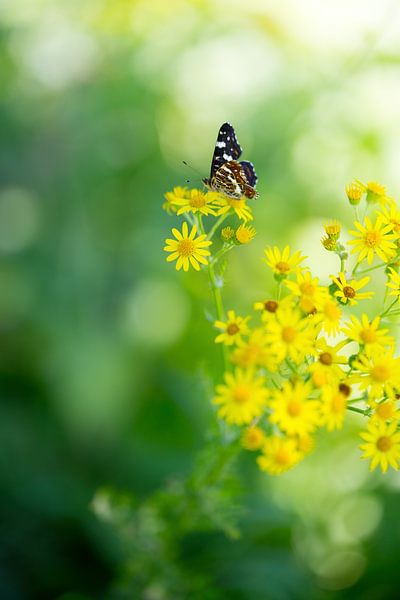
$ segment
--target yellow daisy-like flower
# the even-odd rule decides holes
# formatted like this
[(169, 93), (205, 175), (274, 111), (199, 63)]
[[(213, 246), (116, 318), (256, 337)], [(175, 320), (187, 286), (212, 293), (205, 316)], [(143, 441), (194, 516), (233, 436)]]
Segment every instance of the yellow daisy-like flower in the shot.
[(373, 414), (371, 417), (371, 421), (382, 422), (387, 423), (385, 422), (400, 421), (400, 412), (396, 405), (396, 400), (387, 399), (386, 400), (376, 403)]
[(171, 230), (176, 239), (166, 239), (164, 250), (171, 253), (166, 260), (169, 261), (177, 260), (176, 269), (179, 270), (183, 267), (183, 271), (188, 271), (190, 264), (196, 271), (200, 270), (199, 263), (207, 265), (208, 261), (206, 257), (211, 253), (206, 249), (212, 242), (207, 240), (205, 233), (196, 238), (197, 229), (194, 224), (189, 235), (188, 231), (188, 227), (185, 221), (182, 226), (182, 232), (175, 228)]
[(245, 368), (256, 367), (256, 366), (265, 368), (271, 372), (275, 372), (277, 368), (276, 360), (267, 341), (267, 337), (265, 331), (262, 329), (255, 329), (250, 335), (248, 341), (243, 343), (240, 347), (236, 348), (231, 356), (231, 361), (238, 366)]
[(387, 200), (386, 189), (383, 185), (377, 182), (371, 181), (366, 184), (366, 190), (367, 194), (366, 198), (367, 202), (379, 202), (383, 203)]
[(225, 196), (220, 196), (220, 198), (215, 202), (219, 207), (217, 215), (222, 215), (227, 213), (232, 210), (242, 221), (247, 222), (253, 220), (252, 209), (248, 206), (245, 198), (238, 199), (239, 200)]
[(216, 192), (210, 192), (204, 193), (197, 189), (192, 189), (184, 197), (176, 197), (173, 201), (174, 204), (181, 207), (177, 211), (177, 216), (189, 212), (196, 213), (200, 213), (206, 216), (212, 214), (210, 215), (216, 216), (217, 207), (214, 202), (221, 197)]
[(307, 270), (303, 272), (298, 270), (296, 274), (296, 281), (285, 280), (285, 284), (292, 293), (294, 295), (299, 298), (299, 306), (306, 314), (310, 314), (316, 311), (317, 308), (327, 295), (327, 290), (317, 284), (319, 281), (317, 277), (313, 277), (310, 271)]
[(277, 436), (271, 436), (266, 438), (263, 447), (263, 453), (257, 458), (257, 462), (261, 470), (265, 471), (272, 475), (277, 475), (282, 473), (291, 468), (301, 460), (302, 456), (297, 447), (296, 441), (292, 438), (288, 438)]
[(254, 426), (249, 426), (244, 432), (241, 439), (241, 443), (244, 448), (248, 450), (253, 451), (260, 449), (263, 445), (265, 439), (265, 435), (263, 431), (260, 427)]
[(341, 230), (341, 225), (338, 221), (334, 220), (332, 220), (324, 225), (324, 228), (326, 233), (329, 238), (335, 240), (336, 242), (339, 238)]
[(336, 250), (337, 248), (337, 241), (334, 239), (329, 237), (329, 236), (325, 236), (321, 238), (321, 243), (324, 247), (327, 250), (331, 252)]
[(396, 245), (391, 241), (397, 236), (392, 231), (393, 228), (391, 224), (385, 224), (382, 215), (378, 215), (374, 225), (368, 217), (365, 218), (365, 226), (358, 221), (353, 222), (358, 231), (350, 231), (350, 233), (359, 239), (350, 240), (348, 243), (354, 246), (352, 253), (359, 253), (357, 262), (367, 259), (368, 264), (372, 263), (375, 254), (385, 262), (388, 262), (395, 254)]
[(347, 405), (347, 396), (336, 386), (326, 386), (322, 389), (321, 400), (321, 420), (320, 424), (326, 426), (327, 430), (331, 431), (342, 428)]
[(342, 312), (337, 302), (328, 296), (327, 296), (320, 306), (318, 314), (316, 316), (316, 321), (321, 323), (324, 330), (326, 334), (331, 335), (337, 335), (340, 330)]
[(172, 192), (168, 192), (164, 195), (166, 202), (161, 206), (166, 212), (170, 214), (172, 213), (176, 213), (177, 211), (176, 201), (180, 201), (186, 198), (189, 192), (186, 187), (175, 186)]
[(281, 253), (277, 246), (272, 247), (268, 247), (264, 250), (266, 258), (264, 259), (268, 266), (272, 269), (273, 273), (282, 277), (286, 277), (291, 274), (306, 257), (301, 255), (301, 251), (297, 251), (290, 257), (290, 248), (287, 244)]
[(393, 348), (387, 351), (373, 348), (362, 354), (352, 363), (353, 369), (357, 369), (362, 373), (354, 375), (354, 380), (359, 383), (361, 391), (370, 387), (369, 395), (372, 400), (380, 397), (385, 394), (391, 398), (394, 398), (396, 394), (400, 389), (400, 358), (393, 358)]
[(365, 186), (359, 181), (355, 180), (350, 184), (346, 186), (346, 193), (349, 201), (351, 205), (358, 205), (360, 202), (362, 197), (366, 190)]
[(399, 236), (400, 234), (400, 211), (398, 207), (396, 202), (391, 200), (387, 206), (382, 207), (380, 212), (377, 211), (377, 215), (381, 215), (383, 219), (383, 223), (386, 225), (391, 225), (393, 232)]
[(218, 320), (214, 322), (214, 326), (223, 331), (215, 339), (215, 343), (222, 343), (229, 346), (235, 344), (241, 344), (243, 341), (241, 336), (249, 334), (249, 329), (247, 323), (250, 318), (250, 316), (245, 317), (237, 316), (233, 310), (229, 310), (227, 313), (227, 320), (226, 322)]
[(224, 376), (226, 385), (218, 385), (216, 389), (217, 395), (213, 400), (214, 404), (221, 405), (218, 411), (218, 416), (223, 419), (229, 424), (239, 425), (248, 424), (256, 417), (260, 416), (267, 401), (268, 391), (264, 386), (264, 378), (255, 376), (253, 370), (244, 370), (237, 368), (234, 374), (227, 372)]
[(293, 304), (292, 298), (289, 295), (284, 298), (278, 302), (278, 301), (271, 299), (255, 302), (253, 306), (254, 310), (261, 311), (261, 318), (264, 323), (268, 323), (270, 321), (275, 319), (275, 315), (278, 309), (284, 307), (291, 308)]
[(235, 235), (235, 231), (232, 227), (228, 226), (226, 227), (224, 227), (221, 231), (221, 238), (224, 242), (228, 242), (232, 240), (233, 239)]
[(301, 313), (296, 309), (282, 307), (277, 310), (275, 320), (268, 321), (266, 339), (271, 348), (271, 351), (276, 355), (276, 359), (279, 363), (287, 357), (291, 358), (296, 364), (300, 364), (306, 355), (315, 353), (314, 349), (315, 329), (313, 324), (309, 319), (302, 317)]
[(328, 345), (325, 339), (321, 338), (317, 340), (316, 346), (318, 355), (318, 360), (310, 365), (308, 369), (312, 376), (312, 381), (316, 388), (320, 388), (329, 384), (335, 384), (344, 377), (344, 372), (339, 365), (347, 364), (348, 361), (346, 357), (338, 355), (338, 352), (342, 349), (346, 342), (341, 342), (333, 346)]
[(346, 323), (342, 330), (343, 333), (351, 340), (358, 342), (361, 346), (365, 346), (367, 349), (380, 347), (383, 348), (386, 346), (393, 346), (394, 342), (394, 337), (386, 335), (389, 331), (387, 328), (383, 329), (379, 329), (380, 317), (376, 316), (371, 322), (366, 314), (362, 314), (361, 321), (353, 315), (349, 316), (351, 321)]
[(393, 268), (389, 268), (389, 280), (386, 284), (386, 286), (392, 290), (389, 294), (390, 296), (394, 296), (395, 297), (400, 298), (400, 276)]
[(333, 295), (338, 298), (341, 303), (346, 304), (348, 301), (350, 305), (355, 305), (360, 300), (373, 297), (374, 292), (365, 292), (359, 293), (359, 290), (366, 286), (371, 278), (367, 276), (358, 281), (355, 280), (347, 281), (346, 277), (344, 272), (340, 272), (337, 278), (332, 275), (330, 276), (333, 282), (339, 288)]
[(364, 453), (361, 458), (371, 458), (370, 470), (374, 470), (378, 465), (383, 472), (387, 472), (389, 466), (398, 471), (400, 458), (400, 432), (397, 428), (398, 425), (396, 421), (390, 424), (382, 422), (371, 421), (368, 425), (367, 431), (360, 433), (361, 438), (367, 442), (359, 446)]
[(311, 392), (311, 385), (300, 380), (293, 383), (286, 381), (281, 390), (275, 390), (273, 393), (273, 399), (268, 403), (272, 411), (269, 417), (270, 422), (277, 425), (280, 429), (288, 435), (295, 435), (302, 436), (313, 432), (316, 428), (320, 420), (320, 402), (317, 400), (312, 400), (308, 399)]
[(250, 242), (255, 236), (256, 235), (256, 231), (253, 227), (244, 225), (245, 224), (241, 224), (236, 231), (235, 236), (236, 236), (236, 240), (241, 244), (246, 244)]

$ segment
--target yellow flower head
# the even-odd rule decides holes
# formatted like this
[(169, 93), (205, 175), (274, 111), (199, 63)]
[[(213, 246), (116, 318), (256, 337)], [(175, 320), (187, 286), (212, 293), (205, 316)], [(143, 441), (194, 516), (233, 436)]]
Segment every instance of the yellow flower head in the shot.
[(356, 180), (350, 184), (346, 186), (346, 193), (349, 201), (351, 205), (357, 205), (360, 203), (362, 196), (366, 190), (365, 186)]
[(322, 303), (319, 309), (319, 313), (316, 317), (317, 321), (322, 323), (324, 331), (329, 335), (336, 335), (339, 333), (341, 321), (342, 312), (337, 302), (328, 296)]
[(291, 297), (287, 296), (279, 302), (275, 300), (271, 299), (255, 302), (253, 306), (254, 310), (261, 311), (261, 318), (264, 323), (267, 323), (272, 320), (275, 320), (277, 309), (285, 307), (290, 308), (293, 303)]
[(290, 257), (290, 246), (285, 246), (282, 253), (275, 245), (273, 248), (268, 246), (264, 251), (266, 258), (264, 259), (267, 264), (272, 270), (274, 274), (284, 278), (291, 274), (293, 271), (306, 257), (301, 255), (301, 251), (297, 251)]
[(337, 242), (335, 239), (328, 236), (326, 236), (321, 238), (321, 243), (327, 251), (335, 251), (337, 248)]
[(371, 420), (366, 431), (359, 434), (366, 443), (361, 444), (360, 448), (364, 453), (361, 458), (371, 458), (370, 469), (373, 470), (378, 466), (381, 468), (382, 472), (386, 472), (389, 466), (396, 470), (399, 468), (400, 456), (400, 432), (398, 430), (396, 421), (390, 424), (383, 422), (378, 422)]
[(214, 192), (209, 192), (205, 193), (197, 189), (192, 189), (183, 197), (176, 197), (172, 202), (180, 208), (177, 211), (177, 216), (189, 212), (194, 213), (200, 213), (204, 215), (210, 215), (216, 216), (217, 206), (216, 208), (215, 202), (220, 196)]
[(362, 346), (369, 348), (383, 348), (387, 346), (393, 346), (394, 342), (394, 338), (387, 335), (389, 329), (379, 329), (380, 317), (376, 316), (371, 322), (366, 314), (362, 314), (361, 319), (359, 319), (353, 315), (350, 316), (350, 322), (347, 322), (342, 330), (343, 333), (350, 339), (357, 342)]
[(226, 242), (230, 241), (234, 238), (235, 234), (235, 230), (232, 227), (228, 226), (221, 230), (221, 239)]
[(329, 238), (334, 240), (336, 241), (339, 239), (341, 230), (341, 226), (339, 222), (335, 220), (325, 223), (324, 228), (326, 233)]
[(360, 374), (354, 374), (354, 380), (359, 383), (361, 390), (369, 388), (369, 396), (371, 400), (378, 398), (385, 394), (393, 399), (400, 388), (400, 358), (393, 358), (393, 349), (385, 350), (378, 348), (371, 348), (362, 353), (353, 363), (353, 369), (358, 369)]
[(394, 269), (390, 267), (389, 270), (389, 280), (386, 284), (388, 288), (392, 290), (389, 294), (390, 296), (394, 296), (395, 297), (400, 298), (400, 276)]
[(292, 281), (286, 280), (284, 283), (291, 292), (291, 293), (299, 298), (299, 306), (304, 313), (310, 314), (315, 312), (327, 294), (326, 289), (318, 285), (319, 281), (317, 277), (313, 277), (310, 271), (307, 270), (303, 272), (297, 269), (296, 277), (296, 281)]
[(372, 421), (381, 422), (388, 423), (386, 422), (399, 421), (400, 419), (400, 412), (396, 405), (396, 400), (387, 399), (386, 400), (376, 403), (373, 414), (371, 418)]
[(234, 374), (227, 372), (224, 377), (226, 382), (225, 385), (218, 385), (216, 389), (217, 394), (213, 401), (214, 404), (220, 405), (218, 412), (218, 416), (223, 419), (229, 424), (239, 425), (248, 424), (256, 417), (260, 416), (267, 401), (268, 391), (264, 386), (264, 378), (255, 376), (253, 370), (244, 370), (237, 368)]
[(344, 372), (340, 366), (348, 363), (347, 358), (338, 354), (339, 351), (343, 348), (344, 342), (341, 342), (333, 346), (328, 345), (325, 339), (319, 338), (316, 343), (317, 353), (318, 359), (307, 368), (312, 375), (312, 381), (315, 387), (320, 388), (329, 384), (337, 384), (344, 376)]
[(250, 332), (247, 323), (250, 318), (250, 316), (244, 318), (235, 314), (235, 311), (229, 310), (227, 314), (227, 320), (226, 322), (218, 320), (214, 323), (215, 327), (223, 331), (216, 337), (215, 342), (218, 343), (222, 343), (229, 346), (235, 344), (242, 344), (242, 335), (246, 335)]
[(185, 221), (182, 226), (182, 232), (175, 228), (171, 229), (173, 234), (176, 239), (165, 239), (166, 246), (164, 248), (165, 251), (171, 253), (167, 258), (167, 261), (177, 260), (176, 269), (179, 270), (183, 267), (183, 271), (189, 271), (189, 264), (196, 270), (200, 270), (199, 263), (207, 265), (208, 261), (206, 257), (211, 254), (206, 248), (213, 242), (206, 240), (206, 234), (201, 235), (196, 238), (197, 229), (194, 224), (189, 235), (188, 231), (188, 227)]
[(397, 236), (392, 231), (392, 224), (385, 224), (382, 215), (378, 215), (374, 225), (368, 217), (365, 218), (365, 224), (363, 225), (358, 221), (353, 222), (358, 231), (349, 231), (357, 239), (351, 240), (348, 243), (354, 246), (352, 253), (359, 253), (357, 260), (359, 262), (367, 258), (368, 265), (372, 263), (375, 254), (385, 262), (388, 262), (395, 254), (396, 247), (392, 240)]
[(321, 425), (326, 426), (327, 430), (331, 431), (342, 428), (347, 405), (347, 396), (342, 392), (338, 386), (326, 386), (322, 389), (321, 402)]
[(295, 383), (285, 382), (282, 389), (273, 391), (273, 399), (269, 403), (272, 412), (269, 417), (270, 422), (277, 425), (280, 429), (288, 435), (295, 435), (302, 436), (313, 432), (316, 428), (320, 419), (320, 402), (316, 400), (312, 400), (308, 399), (311, 392), (311, 385), (298, 379)]
[(263, 453), (257, 458), (257, 462), (261, 470), (265, 471), (271, 475), (277, 475), (282, 473), (291, 468), (301, 460), (302, 456), (298, 450), (295, 439), (278, 436), (271, 436), (266, 438), (263, 447)]
[(256, 231), (253, 227), (244, 225), (245, 224), (241, 224), (236, 231), (236, 240), (241, 244), (246, 244), (250, 242), (255, 236), (256, 235)]
[(400, 234), (400, 211), (395, 201), (391, 200), (388, 205), (381, 208), (381, 210), (375, 214), (382, 216), (383, 222), (386, 225), (391, 225), (393, 231), (398, 237)]
[(217, 215), (222, 215), (227, 213), (231, 211), (236, 213), (239, 218), (245, 222), (253, 220), (252, 209), (248, 206), (245, 198), (238, 199), (239, 200), (225, 196), (220, 196), (216, 203), (219, 207)]
[(355, 305), (360, 300), (373, 297), (374, 292), (365, 292), (359, 293), (359, 290), (366, 286), (370, 280), (370, 277), (365, 277), (358, 281), (355, 280), (347, 281), (346, 276), (344, 272), (340, 272), (337, 278), (332, 275), (330, 276), (333, 282), (337, 286), (338, 290), (334, 294), (339, 300), (343, 304), (349, 303), (351, 305)]
[(385, 186), (382, 185), (377, 182), (371, 181), (367, 183), (366, 188), (367, 194), (366, 198), (367, 202), (383, 202), (387, 199)]
[(251, 426), (244, 430), (241, 441), (243, 447), (248, 450), (254, 451), (260, 449), (263, 444), (265, 439), (265, 435), (263, 431), (260, 427), (255, 426)]
[(296, 364), (300, 364), (306, 355), (314, 353), (314, 349), (315, 329), (313, 324), (309, 319), (302, 317), (300, 310), (282, 307), (276, 311), (276, 318), (267, 323), (267, 334), (266, 339), (276, 357), (277, 362), (281, 362), (287, 357), (291, 358)]
[(164, 195), (166, 202), (161, 207), (169, 214), (177, 212), (177, 205), (176, 201), (180, 201), (186, 199), (189, 193), (187, 187), (183, 187), (175, 186), (172, 192), (168, 192)]
[(262, 329), (256, 329), (250, 333), (248, 341), (243, 343), (235, 349), (231, 356), (231, 360), (234, 364), (243, 368), (260, 367), (265, 367), (269, 372), (274, 372), (277, 370), (277, 366), (275, 356), (272, 352), (267, 340), (266, 332)]

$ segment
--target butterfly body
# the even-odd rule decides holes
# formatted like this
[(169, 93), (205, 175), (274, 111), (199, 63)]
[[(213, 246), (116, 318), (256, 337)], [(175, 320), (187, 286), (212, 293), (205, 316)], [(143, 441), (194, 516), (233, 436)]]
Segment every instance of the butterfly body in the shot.
[(239, 199), (244, 196), (248, 198), (255, 198), (259, 195), (255, 189), (257, 177), (252, 163), (245, 161), (237, 162), (243, 152), (237, 140), (235, 132), (232, 126), (228, 123), (224, 123), (219, 130), (212, 161), (210, 177), (203, 180), (204, 184), (210, 189), (221, 193), (233, 199)]

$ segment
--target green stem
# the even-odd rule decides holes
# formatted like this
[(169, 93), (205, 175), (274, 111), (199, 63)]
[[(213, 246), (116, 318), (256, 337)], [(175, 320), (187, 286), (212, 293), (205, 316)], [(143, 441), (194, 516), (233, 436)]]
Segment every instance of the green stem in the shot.
[(363, 415), (364, 416), (369, 416), (371, 412), (370, 409), (362, 409), (352, 406), (347, 406), (347, 410), (349, 410)]
[(215, 223), (209, 232), (207, 236), (208, 239), (211, 240), (219, 226), (223, 223), (228, 216), (229, 213), (226, 213), (220, 216), (220, 217)]
[(212, 260), (213, 265), (217, 264), (217, 263), (223, 255), (229, 251), (234, 247), (232, 246), (226, 246), (219, 250), (214, 256)]
[(381, 318), (381, 319), (390, 312), (390, 310), (394, 305), (394, 304), (398, 302), (398, 300), (396, 297), (395, 299), (389, 306), (386, 310), (379, 315)]
[(360, 275), (362, 275), (369, 272), (386, 266), (386, 263), (381, 263), (383, 264), (373, 266), (373, 267), (368, 268), (363, 270), (358, 273)]

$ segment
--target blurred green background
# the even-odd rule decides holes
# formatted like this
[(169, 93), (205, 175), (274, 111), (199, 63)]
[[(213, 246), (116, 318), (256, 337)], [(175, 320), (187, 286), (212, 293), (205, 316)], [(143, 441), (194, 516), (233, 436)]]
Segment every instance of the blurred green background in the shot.
[[(227, 535), (218, 527), (187, 527), (183, 534), (171, 516), (169, 532), (160, 533), (147, 499), (166, 485), (176, 485), (191, 473), (196, 457), (216, 425), (209, 398), (213, 378), (221, 378), (220, 350), (214, 347), (212, 328), (205, 319), (213, 310), (205, 273), (178, 274), (162, 253), (163, 241), (176, 221), (161, 210), (164, 192), (190, 178), (192, 187), (200, 186), (200, 177), (182, 165), (184, 159), (207, 177), (217, 130), (224, 120), (234, 123), (245, 157), (256, 164), (261, 198), (254, 203), (256, 241), (234, 252), (227, 274), (226, 305), (245, 313), (271, 289), (271, 278), (261, 260), (264, 245), (290, 243), (311, 257), (308, 263), (325, 283), (337, 265), (320, 247), (321, 223), (332, 216), (350, 225), (352, 216), (343, 188), (353, 177), (383, 182), (394, 196), (399, 191), (400, 121), (400, 7), (398, 1), (236, 0), (0, 0), (0, 210), (1, 443), (0, 480), (1, 497), (0, 597), (8, 600), (41, 599), (83, 600), (93, 598), (279, 600), (341, 598), (379, 599), (399, 597), (400, 573), (398, 566), (400, 482), (397, 474), (371, 476), (357, 449), (360, 421), (351, 418), (343, 431), (321, 437), (316, 452), (292, 472), (275, 479), (258, 472), (252, 456), (239, 457), (239, 479), (226, 491), (240, 508), (236, 522), (241, 537)], [(106, 491), (92, 502), (98, 488), (118, 489), (116, 516), (110, 516)], [(130, 530), (123, 517), (131, 502), (139, 509), (139, 526)], [(174, 540), (162, 550), (150, 540)]]

